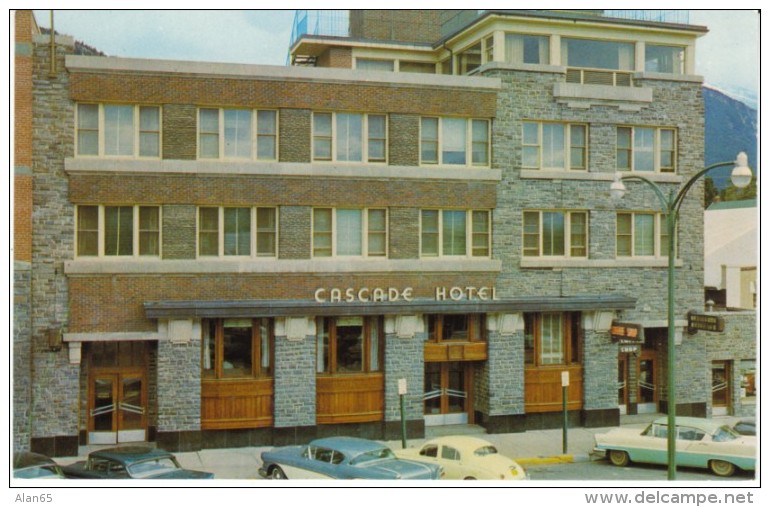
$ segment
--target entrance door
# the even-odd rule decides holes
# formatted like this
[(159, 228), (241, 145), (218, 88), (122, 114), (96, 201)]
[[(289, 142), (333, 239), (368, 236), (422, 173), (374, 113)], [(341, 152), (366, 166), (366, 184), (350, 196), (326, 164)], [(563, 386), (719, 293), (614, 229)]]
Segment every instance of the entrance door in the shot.
[(647, 352), (643, 351), (638, 362), (638, 392), (637, 396), (638, 402), (638, 413), (654, 413), (658, 411), (658, 393), (656, 361), (654, 355), (654, 351)]
[(725, 361), (712, 361), (712, 415), (728, 415), (730, 406), (730, 371), (729, 362)]
[(426, 426), (431, 426), (457, 424), (465, 424), (469, 423), (468, 412), (468, 396), (470, 380), (470, 363), (464, 362), (427, 362), (425, 366), (425, 383), (424, 390), (425, 422)]
[(88, 440), (89, 444), (111, 444), (125, 442), (146, 441), (146, 381), (143, 371), (121, 371), (119, 372), (95, 372), (92, 377), (89, 392), (89, 418), (88, 425), (89, 429)]

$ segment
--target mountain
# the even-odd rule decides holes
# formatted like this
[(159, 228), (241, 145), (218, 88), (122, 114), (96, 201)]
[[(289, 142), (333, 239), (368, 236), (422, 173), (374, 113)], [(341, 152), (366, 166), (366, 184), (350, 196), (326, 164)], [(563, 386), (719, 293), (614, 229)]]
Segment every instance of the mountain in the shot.
[[(712, 87), (704, 86), (703, 91), (705, 106), (705, 166), (721, 162), (735, 160), (736, 155), (742, 151), (747, 153), (750, 166), (756, 175), (759, 169), (757, 165), (757, 131), (758, 115), (756, 110), (743, 103)], [(721, 190), (731, 185), (730, 180), (731, 167), (727, 166), (712, 171), (708, 174), (713, 180), (717, 188)]]

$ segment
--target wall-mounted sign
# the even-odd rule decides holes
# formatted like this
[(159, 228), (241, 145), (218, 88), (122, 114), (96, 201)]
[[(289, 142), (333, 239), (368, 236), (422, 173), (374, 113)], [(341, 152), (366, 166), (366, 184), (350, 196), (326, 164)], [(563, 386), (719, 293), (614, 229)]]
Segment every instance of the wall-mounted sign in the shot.
[(617, 322), (613, 321), (610, 330), (611, 337), (613, 341), (632, 342), (640, 342), (644, 340), (643, 328), (642, 324)]
[(699, 314), (692, 312), (688, 312), (688, 331), (695, 331), (699, 330), (717, 332), (724, 332), (724, 318), (720, 316), (703, 314)]
[[(314, 293), (314, 300), (319, 303), (339, 303), (400, 301), (412, 302), (414, 297), (412, 287), (400, 288), (373, 288), (364, 287), (360, 288), (318, 288)], [(446, 301), (477, 300), (482, 301), (497, 300), (495, 287), (464, 287), (454, 286), (452, 287), (436, 287), (434, 291), (434, 297), (436, 301)]]

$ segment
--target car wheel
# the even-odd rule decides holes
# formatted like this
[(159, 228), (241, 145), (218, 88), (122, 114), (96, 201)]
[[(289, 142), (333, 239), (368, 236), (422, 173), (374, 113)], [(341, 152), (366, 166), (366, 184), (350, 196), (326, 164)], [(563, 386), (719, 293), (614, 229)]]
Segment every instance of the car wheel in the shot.
[(465, 477), (464, 480), (476, 480), (476, 478), (471, 476), (467, 477)]
[(719, 460), (711, 460), (709, 464), (710, 469), (715, 475), (723, 477), (728, 477), (733, 475), (735, 471), (735, 466), (731, 463), (725, 461)]
[(272, 470), (270, 475), (271, 479), (276, 480), (282, 480), (287, 479), (286, 475), (282, 469), (278, 466), (274, 466)]
[(628, 465), (629, 461), (629, 456), (625, 451), (615, 450), (609, 450), (609, 458), (612, 464), (623, 467)]

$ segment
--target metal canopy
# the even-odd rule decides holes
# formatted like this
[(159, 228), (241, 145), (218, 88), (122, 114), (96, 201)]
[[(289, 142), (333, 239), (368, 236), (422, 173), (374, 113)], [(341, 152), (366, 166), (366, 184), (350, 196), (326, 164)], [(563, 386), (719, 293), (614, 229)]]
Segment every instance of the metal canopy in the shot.
[(562, 297), (554, 296), (515, 298), (500, 300), (449, 300), (415, 299), (411, 301), (356, 302), (328, 302), (320, 303), (310, 300), (169, 301), (144, 302), (146, 317), (151, 319), (198, 318), (235, 318), (260, 317), (317, 316), (375, 315), (444, 314), (536, 312), (606, 310), (623, 310), (635, 308), (637, 299), (622, 295), (588, 295)]

